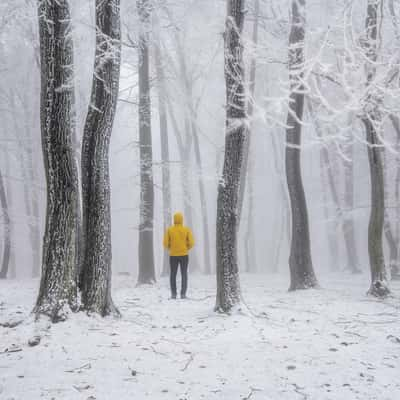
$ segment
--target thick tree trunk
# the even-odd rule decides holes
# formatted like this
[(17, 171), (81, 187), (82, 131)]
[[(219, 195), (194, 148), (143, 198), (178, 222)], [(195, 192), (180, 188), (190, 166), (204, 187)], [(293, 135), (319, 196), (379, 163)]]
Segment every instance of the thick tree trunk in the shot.
[[(161, 153), (162, 171), (162, 184), (163, 206), (163, 218), (164, 232), (172, 222), (171, 200), (171, 190), (170, 167), (169, 149), (168, 124), (166, 101), (166, 88), (165, 77), (161, 52), (161, 46), (160, 39), (157, 35), (157, 41), (154, 52), (155, 58), (155, 64), (157, 76), (158, 90), (158, 102), (159, 110), (160, 132)], [(169, 260), (168, 253), (164, 250), (163, 257), (162, 271), (161, 276), (167, 276), (169, 272)]]
[(2, 259), (0, 273), (0, 279), (6, 279), (8, 275), (10, 257), (11, 247), (11, 239), (10, 235), (11, 233), (10, 220), (8, 206), (7, 201), (6, 190), (3, 178), (1, 171), (0, 172), (0, 198), (1, 216), (1, 220), (3, 224), (3, 232), (4, 236), (3, 249)]
[(305, 0), (292, 0), (292, 21), (289, 42), (289, 67), (291, 91), (289, 102), (289, 110), (287, 122), (286, 165), (286, 174), (291, 206), (292, 222), (291, 248), (289, 261), (291, 282), (289, 290), (306, 289), (318, 286), (312, 263), (310, 244), (310, 240), (307, 205), (302, 181), (300, 159), (301, 134), (302, 128), (301, 122), (303, 118), (304, 104), (304, 74), (302, 70), (304, 66), (305, 17)]
[(240, 288), (237, 258), (238, 201), (240, 180), (245, 138), (248, 133), (248, 123), (246, 109), (245, 82), (243, 56), (243, 47), (241, 35), (243, 30), (244, 20), (244, 0), (228, 0), (226, 27), (224, 38), (225, 42), (225, 69), (226, 91), (226, 122), (225, 155), (222, 177), (219, 184), (218, 189), (216, 232), (216, 249), (217, 283), (216, 310), (222, 312), (229, 312), (240, 303)]
[(120, 70), (121, 49), (120, 0), (96, 0), (96, 49), (91, 98), (84, 130), (82, 146), (82, 187), (83, 255), (81, 278), (82, 302), (85, 310), (105, 316), (110, 314), (119, 315), (118, 311), (114, 305), (111, 295), (111, 264), (112, 260), (111, 241), (110, 185), (109, 168), (109, 147), (118, 98)]
[(76, 246), (76, 206), (78, 195), (77, 173), (73, 158), (72, 145), (74, 92), (73, 79), (73, 48), (69, 4), (68, 0), (38, 0), (41, 64), (41, 119), (42, 141), (47, 187), (47, 200), (46, 223), (43, 247), (42, 275), (38, 299), (34, 310), (37, 315), (45, 314), (54, 322), (65, 318), (65, 307), (77, 309), (75, 268), (77, 251)]
[(139, 241), (138, 245), (139, 265), (138, 284), (153, 284), (156, 280), (154, 258), (153, 230), (154, 218), (154, 194), (151, 121), (150, 82), (149, 45), (150, 13), (150, 4), (148, 0), (137, 0), (137, 6), (140, 22), (139, 47), (138, 46), (139, 58), (139, 132), (140, 154), (140, 178), (141, 183), (140, 212)]
[(382, 124), (379, 106), (379, 100), (375, 91), (377, 90), (372, 84), (376, 74), (376, 69), (375, 64), (377, 60), (378, 36), (378, 12), (380, 5), (380, 1), (374, 0), (368, 0), (366, 23), (366, 39), (364, 45), (365, 54), (368, 61), (366, 62), (367, 80), (367, 94), (365, 102), (365, 110), (362, 120), (366, 130), (366, 137), (368, 145), (368, 156), (370, 169), (371, 185), (371, 211), (368, 232), (368, 247), (371, 275), (371, 285), (368, 293), (373, 296), (384, 297), (390, 293), (387, 280), (383, 250), (382, 236), (383, 235), (385, 202), (384, 199), (384, 183), (382, 153), (382, 146), (378, 132)]

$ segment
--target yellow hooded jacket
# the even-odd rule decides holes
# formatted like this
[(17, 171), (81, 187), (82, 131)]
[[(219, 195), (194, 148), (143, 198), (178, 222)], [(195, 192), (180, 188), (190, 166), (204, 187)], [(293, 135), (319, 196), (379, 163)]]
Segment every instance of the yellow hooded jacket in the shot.
[(174, 216), (174, 225), (169, 227), (166, 232), (164, 236), (163, 244), (165, 248), (169, 250), (170, 256), (184, 256), (188, 255), (189, 250), (194, 246), (194, 240), (193, 235), (191, 231), (187, 226), (183, 226), (183, 215), (180, 213), (176, 213)]

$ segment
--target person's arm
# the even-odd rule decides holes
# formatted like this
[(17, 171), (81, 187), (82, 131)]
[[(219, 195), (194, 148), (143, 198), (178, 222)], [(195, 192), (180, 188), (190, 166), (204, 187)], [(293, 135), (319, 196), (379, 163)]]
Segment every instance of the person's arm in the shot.
[(167, 229), (164, 235), (163, 241), (163, 245), (165, 249), (170, 249), (170, 240), (169, 229)]
[(195, 243), (194, 240), (193, 234), (191, 230), (188, 227), (187, 238), (187, 246), (188, 250), (192, 249), (193, 248)]

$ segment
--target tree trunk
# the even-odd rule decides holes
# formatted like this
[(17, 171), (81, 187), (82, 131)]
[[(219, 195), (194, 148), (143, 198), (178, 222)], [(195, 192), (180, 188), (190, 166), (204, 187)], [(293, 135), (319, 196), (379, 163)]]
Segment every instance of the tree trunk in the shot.
[(399, 274), (397, 262), (398, 258), (398, 249), (396, 241), (394, 237), (388, 213), (385, 210), (384, 232), (389, 249), (389, 266), (391, 274), (391, 278), (394, 280), (397, 280)]
[(42, 275), (38, 299), (34, 311), (38, 314), (48, 315), (53, 323), (65, 318), (65, 309), (68, 305), (72, 310), (77, 308), (75, 267), (77, 254), (76, 243), (76, 206), (78, 194), (77, 172), (74, 164), (72, 146), (74, 92), (73, 77), (73, 48), (70, 13), (68, 0), (38, 0), (41, 68), (41, 119), (42, 143), (47, 185), (47, 198), (46, 223), (43, 246)]
[(291, 282), (289, 290), (306, 289), (318, 286), (312, 263), (310, 244), (310, 240), (307, 205), (302, 181), (300, 159), (301, 134), (302, 128), (301, 122), (303, 118), (304, 104), (304, 74), (303, 70), (304, 64), (305, 18), (305, 0), (292, 0), (292, 21), (289, 42), (289, 67), (291, 91), (289, 102), (289, 110), (287, 122), (286, 151), (286, 174), (291, 206), (292, 222), (291, 248), (289, 261)]
[(390, 194), (388, 184), (388, 165), (387, 154), (385, 150), (383, 150), (383, 167), (384, 189), (385, 206), (384, 213), (384, 228), (383, 226), (384, 234), (389, 250), (389, 263), (390, 275), (391, 279), (395, 279), (398, 272), (397, 264), (398, 254), (398, 249), (396, 241), (393, 232), (388, 208), (386, 207), (386, 203), (390, 197), (389, 194)]
[(201, 157), (200, 148), (199, 138), (196, 125), (194, 121), (193, 122), (194, 114), (192, 117), (192, 131), (194, 142), (195, 160), (196, 158), (198, 181), (200, 197), (201, 211), (203, 226), (204, 265), (204, 272), (209, 275), (211, 272), (211, 262), (210, 247), (211, 247), (209, 235), (208, 216), (207, 202), (206, 197), (206, 193), (203, 176), (202, 163)]
[(357, 248), (355, 236), (355, 230), (354, 219), (352, 215), (354, 208), (354, 146), (352, 138), (348, 137), (343, 150), (346, 156), (344, 163), (345, 182), (344, 185), (344, 202), (346, 211), (344, 217), (343, 226), (345, 243), (348, 262), (347, 269), (354, 274), (361, 273), (360, 266), (358, 259)]
[[(325, 215), (326, 219), (330, 218), (327, 202), (327, 189), (326, 191), (327, 182), (330, 189), (330, 193), (335, 207), (335, 213), (333, 217), (334, 229), (328, 229), (328, 239), (331, 256), (331, 271), (338, 271), (338, 252), (339, 252), (336, 233), (338, 228), (338, 224), (341, 224), (347, 253), (349, 261), (353, 258), (355, 249), (351, 246), (355, 246), (354, 231), (349, 231), (348, 223), (349, 219), (343, 212), (340, 202), (337, 186), (334, 173), (335, 168), (333, 166), (330, 158), (328, 149), (324, 146), (322, 146), (320, 154), (320, 169), (321, 176), (325, 210)], [(309, 113), (313, 120), (318, 137), (322, 138), (323, 134), (310, 99), (308, 102)], [(353, 273), (358, 272), (357, 266), (350, 263), (349, 267)], [(353, 191), (352, 187), (347, 187), (349, 194)], [(353, 184), (353, 180), (350, 180), (351, 184)], [(352, 222), (351, 217), (349, 222)]]
[[(190, 186), (189, 172), (190, 166), (190, 154), (193, 141), (193, 136), (189, 134), (185, 145), (183, 142), (183, 138), (178, 124), (172, 108), (171, 102), (168, 100), (168, 111), (172, 123), (172, 127), (176, 137), (181, 160), (180, 167), (180, 173), (182, 184), (184, 209), (185, 219), (192, 230), (193, 228), (193, 218), (192, 209), (193, 205), (192, 198), (192, 194)], [(190, 271), (198, 271), (200, 268), (196, 251), (196, 246), (190, 254)], [(185, 131), (189, 130), (189, 122), (187, 118), (185, 118)]]
[(139, 245), (139, 265), (138, 284), (152, 284), (156, 282), (154, 259), (153, 229), (154, 219), (154, 195), (153, 172), (152, 144), (151, 127), (151, 117), (149, 55), (150, 4), (148, 0), (137, 0), (137, 6), (140, 22), (139, 44), (138, 48), (139, 56), (139, 131), (140, 153), (140, 177), (141, 185), (140, 208)]
[[(249, 77), (249, 98), (247, 106), (248, 117), (251, 125), (249, 129), (248, 134), (245, 139), (240, 183), (238, 212), (239, 212), (238, 222), (239, 226), (243, 209), (244, 198), (247, 180), (246, 178), (250, 175), (248, 169), (251, 143), (252, 125), (252, 119), (254, 111), (256, 71), (257, 67), (257, 60), (255, 55), (253, 55), (251, 61)], [(260, 5), (259, 0), (254, 0), (254, 21), (252, 38), (253, 46), (257, 46), (258, 42), (258, 31), (259, 19)]]
[[(15, 113), (13, 119), (13, 126), (20, 151), (17, 156), (22, 175), (23, 185), (23, 193), (25, 212), (29, 233), (29, 239), (31, 250), (31, 256), (32, 262), (31, 269), (33, 278), (38, 277), (40, 272), (40, 244), (39, 221), (39, 210), (37, 198), (37, 191), (35, 187), (36, 181), (36, 176), (35, 169), (33, 165), (33, 156), (32, 151), (33, 141), (33, 137), (30, 133), (30, 125), (29, 121), (22, 124)], [(29, 109), (21, 99), (19, 105), (16, 100), (16, 94), (10, 90), (9, 96), (12, 108), (16, 110), (22, 108), (24, 114), (28, 119)]]
[[(10, 219), (9, 229), (10, 243), (10, 256), (8, 266), (8, 276), (10, 279), (14, 279), (17, 277), (16, 262), (15, 252), (14, 245), (14, 231), (13, 216), (12, 218), (13, 212), (12, 206), (13, 204), (13, 194), (12, 185), (8, 179), (6, 185), (6, 198), (8, 203), (8, 207)], [(5, 160), (5, 173), (7, 177), (10, 173), (10, 160), (7, 154), (4, 158)]]
[[(164, 232), (167, 228), (171, 223), (172, 219), (171, 202), (171, 188), (170, 169), (169, 148), (168, 123), (166, 101), (166, 90), (165, 77), (161, 53), (161, 45), (159, 36), (156, 37), (157, 42), (154, 49), (155, 58), (155, 64), (157, 76), (158, 90), (158, 102), (159, 110), (160, 132), (161, 153), (162, 171), (162, 184), (163, 206), (163, 218)], [(164, 251), (163, 255), (162, 276), (167, 276), (169, 271), (169, 259), (167, 251)]]
[[(239, 212), (239, 227), (242, 219), (244, 198), (246, 191), (246, 185), (248, 179), (248, 213), (247, 226), (245, 236), (245, 250), (246, 272), (257, 272), (257, 266), (256, 250), (254, 232), (254, 213), (253, 174), (254, 162), (251, 156), (251, 147), (252, 142), (251, 138), (254, 128), (253, 118), (255, 97), (257, 63), (256, 56), (253, 55), (250, 66), (249, 87), (249, 98), (247, 106), (247, 110), (249, 121), (249, 129), (248, 134), (245, 139), (244, 150), (243, 163), (241, 171), (241, 175), (239, 197), (239, 204), (238, 208)], [(258, 32), (260, 5), (260, 0), (254, 0), (254, 20), (252, 40), (255, 47), (258, 43)]]
[[(196, 171), (199, 190), (201, 212), (203, 228), (203, 242), (204, 264), (204, 271), (207, 275), (211, 273), (210, 243), (208, 221), (208, 212), (205, 185), (204, 184), (199, 137), (196, 121), (197, 117), (193, 99), (193, 85), (189, 76), (185, 56), (185, 52), (179, 36), (175, 29), (175, 39), (179, 61), (180, 72), (183, 83), (185, 95), (185, 130), (188, 136), (185, 154), (185, 160), (188, 168), (190, 160), (190, 152), (191, 144), (193, 144), (197, 171)], [(167, 7), (166, 11), (171, 22), (172, 22), (172, 17)], [(194, 206), (190, 200), (189, 207)], [(196, 264), (198, 261), (194, 260)]]
[(110, 190), (109, 163), (109, 146), (116, 109), (119, 88), (121, 49), (120, 0), (96, 0), (96, 46), (95, 59), (91, 98), (85, 125), (82, 146), (82, 190), (83, 254), (81, 277), (82, 302), (85, 310), (105, 316), (111, 314), (120, 315), (111, 298), (111, 264), (112, 260), (111, 239)]
[(3, 178), (1, 171), (0, 172), (0, 202), (2, 219), (4, 232), (4, 236), (3, 251), (2, 260), (0, 272), (0, 279), (6, 279), (8, 274), (10, 257), (11, 247), (11, 238), (10, 236), (11, 232), (9, 212), (7, 203), (6, 190), (4, 183)]
[(244, 0), (228, 0), (227, 9), (226, 28), (224, 37), (225, 43), (224, 51), (225, 55), (226, 107), (226, 122), (225, 155), (222, 177), (218, 187), (216, 234), (217, 295), (215, 310), (222, 312), (229, 312), (240, 303), (240, 288), (237, 255), (238, 204), (239, 190), (245, 138), (247, 134), (248, 124), (246, 108), (243, 54), (242, 34), (244, 22)]
[(400, 146), (400, 119), (396, 116), (392, 115), (390, 118), (393, 126), (396, 133), (396, 147), (397, 151), (396, 160), (396, 165), (395, 188), (395, 204), (397, 205), (395, 209), (395, 222), (394, 220), (395, 228), (394, 227), (395, 235), (395, 241), (397, 252), (397, 257), (395, 262), (391, 266), (391, 280), (400, 280), (400, 252), (398, 248), (398, 244), (400, 236), (400, 158), (399, 154)]
[(370, 169), (371, 185), (371, 210), (368, 233), (368, 247), (371, 275), (371, 284), (368, 294), (378, 297), (387, 296), (390, 292), (387, 281), (382, 240), (383, 233), (385, 204), (384, 199), (384, 184), (382, 154), (382, 146), (378, 132), (382, 124), (379, 106), (379, 99), (377, 98), (376, 89), (372, 84), (376, 74), (376, 69), (375, 64), (377, 60), (378, 36), (378, 12), (380, 5), (380, 1), (372, 0), (368, 0), (366, 23), (366, 39), (364, 45), (365, 54), (368, 61), (366, 62), (367, 80), (367, 95), (365, 101), (365, 108), (362, 120), (366, 130), (366, 137), (368, 145), (368, 156)]

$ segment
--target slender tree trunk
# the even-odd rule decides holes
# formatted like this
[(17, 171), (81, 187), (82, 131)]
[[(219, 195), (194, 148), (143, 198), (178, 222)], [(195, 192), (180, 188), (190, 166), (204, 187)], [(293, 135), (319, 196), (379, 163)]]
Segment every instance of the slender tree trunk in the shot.
[[(202, 161), (198, 131), (196, 123), (197, 116), (194, 105), (193, 96), (193, 88), (189, 76), (185, 56), (185, 52), (179, 36), (175, 30), (175, 40), (178, 54), (180, 70), (182, 77), (185, 94), (185, 129), (188, 135), (188, 141), (192, 141), (197, 169), (197, 180), (199, 189), (201, 213), (203, 228), (204, 273), (210, 274), (211, 268), (210, 243), (208, 221), (208, 213), (206, 193), (203, 176)], [(190, 152), (190, 146), (188, 145), (189, 150), (186, 154), (186, 160), (189, 166)], [(168, 8), (166, 10), (170, 20), (172, 21)], [(190, 203), (190, 207), (192, 207), (192, 203)]]
[(6, 190), (1, 171), (0, 172), (0, 200), (1, 212), (3, 227), (4, 238), (2, 260), (0, 272), (0, 279), (6, 279), (8, 274), (10, 257), (11, 247), (11, 238), (10, 236), (11, 232), (9, 212), (8, 207), (6, 194)]
[(140, 202), (140, 218), (138, 251), (139, 255), (139, 267), (138, 284), (153, 284), (156, 280), (154, 258), (153, 230), (154, 218), (154, 194), (151, 122), (150, 83), (149, 40), (150, 18), (150, 4), (148, 0), (137, 0), (137, 6), (140, 22), (139, 47), (139, 126), (140, 160), (141, 193)]
[[(245, 236), (245, 248), (246, 272), (256, 272), (257, 268), (257, 263), (254, 230), (254, 208), (253, 177), (254, 161), (251, 156), (252, 141), (252, 137), (254, 129), (253, 116), (254, 112), (255, 92), (256, 83), (257, 61), (254, 54), (251, 61), (249, 77), (250, 78), (249, 91), (249, 98), (247, 106), (247, 110), (249, 121), (249, 132), (245, 139), (243, 162), (241, 172), (241, 176), (239, 196), (239, 227), (242, 217), (244, 200), (246, 185), (248, 179), (248, 213), (247, 226)], [(258, 31), (259, 23), (260, 1), (254, 0), (254, 19), (252, 39), (254, 47), (258, 45)]]
[[(284, 238), (286, 239), (287, 243), (289, 243), (291, 234), (290, 229), (290, 208), (289, 197), (285, 175), (283, 171), (283, 167), (284, 163), (283, 160), (284, 156), (283, 147), (278, 146), (277, 140), (274, 135), (269, 135), (271, 139), (271, 144), (274, 156), (274, 160), (275, 170), (277, 176), (279, 180), (279, 188), (282, 196), (281, 211), (281, 232), (277, 240), (275, 247), (277, 250), (275, 257), (276, 261), (280, 259), (280, 254)], [(275, 263), (272, 271), (275, 272), (278, 270), (278, 267)]]
[(287, 122), (286, 171), (292, 214), (292, 229), (291, 246), (289, 262), (291, 282), (289, 290), (306, 289), (318, 286), (312, 263), (307, 205), (302, 181), (300, 159), (301, 136), (304, 105), (304, 85), (303, 80), (305, 28), (305, 0), (292, 0), (292, 21), (289, 42), (289, 66), (291, 90), (289, 101), (289, 110)]
[(356, 241), (355, 236), (355, 230), (354, 219), (352, 215), (354, 208), (354, 146), (352, 138), (348, 137), (343, 147), (343, 151), (346, 155), (346, 159), (344, 162), (344, 172), (345, 176), (344, 189), (344, 202), (346, 213), (345, 211), (343, 223), (344, 237), (348, 263), (346, 268), (354, 274), (362, 273), (358, 266), (360, 266), (358, 258)]
[(367, 60), (366, 66), (367, 74), (367, 85), (368, 93), (365, 101), (366, 107), (362, 120), (366, 130), (366, 135), (368, 146), (368, 156), (370, 169), (371, 185), (371, 210), (368, 234), (368, 246), (371, 274), (371, 285), (368, 293), (374, 296), (381, 297), (388, 295), (390, 291), (388, 286), (383, 252), (382, 237), (383, 233), (385, 204), (384, 197), (384, 182), (382, 156), (382, 146), (378, 132), (382, 124), (379, 108), (379, 100), (376, 96), (376, 89), (372, 84), (376, 74), (376, 69), (375, 64), (377, 60), (378, 18), (378, 12), (380, 5), (380, 1), (374, 0), (368, 0), (366, 23), (366, 39), (364, 44), (364, 48)]
[(398, 255), (398, 249), (396, 241), (394, 237), (388, 213), (385, 211), (384, 233), (389, 249), (389, 265), (391, 273), (391, 278), (397, 281), (398, 277), (398, 269), (397, 265)]
[(217, 295), (215, 310), (222, 312), (229, 312), (240, 303), (240, 288), (237, 258), (238, 201), (239, 197), (239, 190), (245, 138), (248, 133), (245, 91), (245, 76), (244, 72), (242, 34), (244, 22), (244, 0), (227, 0), (227, 15), (224, 39), (225, 43), (225, 70), (226, 92), (226, 122), (225, 155), (222, 177), (218, 187), (216, 234)]
[[(8, 207), (10, 220), (9, 229), (10, 243), (10, 255), (8, 267), (8, 277), (14, 280), (17, 276), (16, 264), (14, 244), (14, 235), (13, 212), (12, 208), (13, 202), (13, 194), (12, 185), (8, 179), (6, 185), (6, 198), (8, 203)], [(5, 160), (5, 173), (7, 177), (10, 172), (10, 160), (7, 154), (4, 158)]]
[[(338, 255), (339, 251), (338, 247), (336, 234), (338, 229), (338, 223), (342, 227), (348, 259), (351, 260), (354, 253), (352, 238), (354, 241), (354, 233), (349, 232), (347, 223), (348, 217), (344, 214), (341, 206), (336, 182), (334, 172), (335, 168), (332, 164), (329, 152), (327, 148), (323, 146), (321, 149), (320, 160), (320, 170), (321, 176), (325, 210), (325, 216), (327, 219), (331, 218), (328, 208), (327, 201), (327, 192), (326, 187), (330, 188), (330, 194), (334, 204), (335, 212), (332, 218), (334, 225), (333, 229), (328, 229), (328, 239), (331, 256), (331, 271), (338, 271)], [(322, 130), (320, 126), (311, 101), (307, 101), (310, 115), (312, 117), (318, 137), (322, 139), (323, 135)], [(351, 265), (350, 268), (355, 274), (357, 272), (356, 265)], [(350, 191), (353, 188), (346, 188)]]
[[(29, 233), (32, 255), (32, 277), (37, 278), (40, 273), (40, 234), (39, 211), (38, 191), (37, 186), (38, 182), (36, 169), (34, 165), (34, 161), (33, 157), (34, 151), (33, 147), (34, 145), (34, 135), (31, 131), (32, 127), (26, 125), (25, 130), (26, 152), (27, 181), (23, 184), (30, 187), (29, 194), (30, 208), (29, 229)], [(28, 115), (28, 110), (24, 103), (25, 115)]]
[(194, 148), (195, 156), (197, 167), (198, 181), (200, 196), (201, 211), (203, 226), (203, 234), (204, 256), (204, 272), (209, 275), (211, 272), (210, 238), (209, 237), (208, 214), (207, 201), (206, 196), (206, 192), (204, 182), (200, 146), (199, 139), (196, 124), (192, 119), (192, 130), (194, 142)]
[[(249, 74), (249, 98), (247, 106), (247, 111), (251, 126), (250, 126), (248, 134), (245, 139), (243, 159), (240, 182), (239, 199), (238, 198), (239, 203), (238, 207), (239, 215), (238, 222), (240, 226), (241, 215), (243, 210), (244, 197), (246, 190), (247, 177), (250, 176), (248, 169), (249, 160), (251, 144), (251, 139), (253, 127), (252, 119), (254, 111), (254, 104), (257, 64), (257, 60), (255, 55), (252, 56)], [(258, 42), (258, 30), (259, 20), (260, 4), (259, 0), (254, 0), (254, 21), (252, 38), (253, 46), (257, 46)]]
[(121, 49), (120, 0), (96, 0), (96, 48), (91, 98), (85, 125), (82, 146), (82, 216), (83, 228), (82, 233), (84, 246), (81, 276), (82, 304), (85, 310), (105, 316), (109, 314), (120, 315), (111, 298), (111, 264), (112, 260), (111, 235), (110, 190), (109, 163), (109, 147), (118, 98), (120, 71)]
[(41, 65), (41, 117), (42, 143), (47, 185), (47, 198), (46, 225), (43, 246), (43, 255), (41, 283), (35, 310), (37, 315), (42, 314), (47, 315), (54, 322), (65, 318), (65, 309), (68, 305), (72, 310), (77, 308), (75, 267), (76, 263), (76, 206), (78, 195), (77, 173), (73, 159), (72, 145), (74, 92), (73, 79), (73, 48), (69, 2), (65, 0), (39, 0), (38, 5)]
[[(391, 258), (391, 280), (400, 280), (400, 252), (398, 247), (400, 238), (400, 168), (400, 156), (396, 155), (396, 161), (397, 167), (395, 181), (395, 194), (396, 206), (397, 204), (395, 215), (396, 215), (394, 223), (395, 225), (395, 243), (397, 255), (395, 262), (392, 262), (395, 250), (390, 244)], [(400, 32), (398, 18), (395, 11), (394, 0), (389, 0), (388, 7), (394, 30), (397, 42), (400, 43)], [(390, 119), (395, 130), (397, 139), (396, 142), (396, 147), (398, 154), (400, 150), (400, 118), (396, 115), (390, 115)], [(391, 241), (388, 237), (389, 244)]]
[[(38, 277), (40, 272), (40, 233), (38, 232), (39, 226), (39, 213), (38, 202), (36, 196), (37, 191), (34, 189), (36, 175), (33, 164), (33, 157), (32, 153), (33, 139), (29, 132), (31, 128), (29, 120), (23, 126), (17, 117), (16, 113), (13, 118), (13, 126), (15, 134), (20, 151), (17, 156), (21, 172), (23, 183), (23, 194), (25, 210), (25, 214), (29, 233), (29, 239), (31, 250), (31, 258), (32, 262), (31, 266), (32, 276), (34, 278)], [(13, 109), (18, 109), (22, 107), (24, 115), (28, 118), (29, 110), (21, 100), (21, 105), (17, 103), (15, 94), (11, 90), (9, 96)]]
[[(193, 209), (192, 193), (190, 185), (190, 155), (193, 142), (193, 136), (189, 134), (185, 145), (183, 142), (183, 136), (180, 129), (172, 108), (171, 102), (168, 101), (168, 112), (172, 123), (172, 127), (176, 137), (181, 160), (180, 167), (180, 172), (183, 194), (183, 200), (185, 219), (189, 227), (193, 228), (193, 218), (192, 207)], [(199, 271), (200, 268), (196, 251), (196, 246), (192, 251), (190, 257), (190, 271)], [(189, 131), (189, 122), (187, 118), (185, 118), (185, 131)]]
[[(332, 218), (333, 226), (329, 223), (327, 230), (327, 238), (331, 256), (330, 259), (330, 271), (338, 271), (338, 252), (339, 254), (338, 243), (336, 238), (337, 230), (337, 225), (342, 213), (341, 213), (334, 175), (333, 175), (329, 152), (326, 146), (322, 145), (320, 151), (320, 171), (325, 218), (328, 222)], [(322, 139), (323, 135), (322, 130), (315, 115), (313, 106), (311, 100), (307, 102), (310, 115), (314, 123), (317, 134), (318, 137)], [(331, 216), (328, 203), (328, 182), (335, 209), (334, 216)]]
[(395, 262), (391, 266), (391, 280), (400, 280), (400, 252), (398, 246), (399, 246), (400, 232), (400, 156), (398, 155), (400, 150), (400, 119), (396, 116), (392, 115), (390, 118), (393, 126), (396, 133), (396, 147), (397, 151), (396, 160), (397, 169), (396, 167), (395, 186), (395, 202), (396, 206), (395, 211), (395, 222), (394, 220), (395, 228), (394, 227), (395, 234), (395, 241), (397, 252), (397, 257)]
[(387, 154), (385, 150), (383, 150), (383, 167), (384, 189), (385, 206), (384, 215), (384, 228), (383, 226), (384, 234), (389, 250), (389, 266), (391, 274), (391, 279), (396, 279), (397, 268), (398, 250), (397, 244), (394, 236), (388, 208), (386, 207), (386, 203), (390, 197), (389, 195), (388, 176), (388, 165)]
[(247, 272), (253, 273), (257, 272), (257, 264), (256, 247), (254, 231), (255, 231), (254, 220), (254, 196), (252, 170), (253, 172), (253, 161), (249, 159), (248, 164), (248, 171), (249, 175), (248, 180), (248, 218), (246, 231), (245, 236), (245, 249), (246, 271)]
[[(162, 169), (162, 184), (163, 206), (163, 218), (164, 232), (172, 222), (171, 199), (171, 189), (170, 168), (168, 124), (166, 101), (166, 88), (165, 77), (161, 53), (161, 45), (159, 36), (157, 36), (157, 42), (154, 49), (156, 70), (157, 74), (158, 90), (158, 102), (159, 110), (160, 132), (161, 153)], [(162, 276), (167, 276), (169, 271), (169, 260), (168, 253), (164, 250), (163, 257)]]

